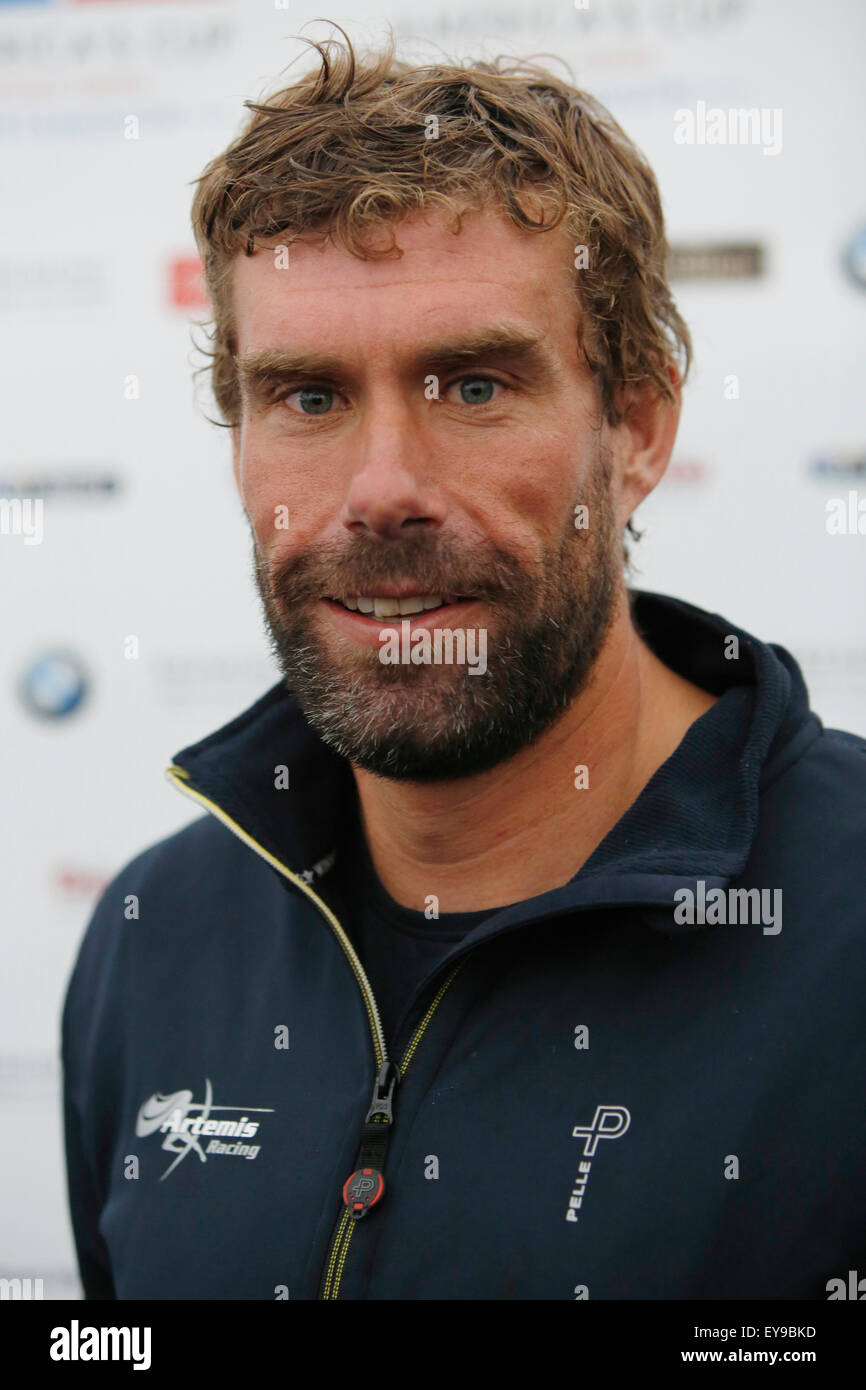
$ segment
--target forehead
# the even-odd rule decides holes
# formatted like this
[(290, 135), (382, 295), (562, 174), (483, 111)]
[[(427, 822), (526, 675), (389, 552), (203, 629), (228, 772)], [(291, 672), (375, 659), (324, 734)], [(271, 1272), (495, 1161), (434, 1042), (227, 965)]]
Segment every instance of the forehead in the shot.
[[(290, 345), (337, 349), (351, 342), (392, 346), (395, 352), (432, 332), (474, 329), (488, 321), (506, 319), (573, 343), (577, 315), (571, 238), (562, 225), (544, 233), (525, 231), (497, 210), (466, 211), (459, 233), (454, 234), (440, 210), (412, 214), (398, 223), (393, 233), (402, 256), (376, 260), (359, 259), (340, 244), (308, 236), (281, 250), (280, 237), (257, 243), (253, 257), (240, 252), (234, 260), (232, 294), (238, 353)], [(376, 230), (374, 245), (387, 246), (391, 228)]]

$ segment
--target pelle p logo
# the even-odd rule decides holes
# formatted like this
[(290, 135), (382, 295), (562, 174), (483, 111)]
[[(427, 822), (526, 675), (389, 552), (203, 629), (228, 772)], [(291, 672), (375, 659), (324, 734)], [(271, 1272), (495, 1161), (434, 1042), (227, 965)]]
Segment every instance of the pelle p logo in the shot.
[(577, 1213), (581, 1206), (591, 1167), (591, 1159), (596, 1153), (599, 1139), (616, 1139), (627, 1133), (631, 1118), (628, 1109), (622, 1106), (599, 1105), (589, 1126), (574, 1126), (572, 1133), (574, 1138), (584, 1138), (583, 1158), (578, 1167), (578, 1174), (569, 1201), (565, 1219), (572, 1223), (578, 1220)]

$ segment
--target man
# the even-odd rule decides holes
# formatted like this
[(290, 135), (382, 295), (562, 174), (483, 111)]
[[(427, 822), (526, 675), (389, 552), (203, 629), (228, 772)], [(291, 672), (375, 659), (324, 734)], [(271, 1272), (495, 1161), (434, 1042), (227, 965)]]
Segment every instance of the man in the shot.
[(665, 234), (654, 176), (620, 129), (593, 99), (541, 71), (488, 65), (423, 69), (317, 44), (322, 67), (254, 109), (246, 130), (200, 179), (192, 214), (214, 307), (213, 386), (231, 441), (267, 624), (284, 679), (237, 720), (175, 756), (169, 779), (208, 813), (126, 865), (98, 903), (71, 980), (62, 1021), (69, 1193), (82, 1280), (88, 1298), (559, 1299), (826, 1298), (830, 1281), (866, 1264), (862, 891), (866, 777), (863, 739), (821, 727), (793, 657), (692, 604), (626, 588), (622, 537), (633, 511), (662, 477), (674, 444), (690, 340), (665, 283)]

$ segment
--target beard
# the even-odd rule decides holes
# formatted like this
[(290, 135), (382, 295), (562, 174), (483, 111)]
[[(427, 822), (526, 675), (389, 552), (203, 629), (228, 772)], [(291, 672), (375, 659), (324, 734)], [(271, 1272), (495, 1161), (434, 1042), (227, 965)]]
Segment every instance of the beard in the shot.
[[(617, 609), (623, 570), (611, 496), (609, 456), (602, 448), (585, 496), (576, 500), (588, 507), (589, 527), (575, 530), (574, 515), (568, 515), (561, 536), (535, 572), (529, 572), (511, 555), (488, 541), (461, 548), (447, 535), (421, 528), (387, 541), (363, 532), (348, 544), (326, 541), (270, 570), (253, 535), (254, 573), (272, 649), (288, 689), (323, 742), (356, 767), (395, 781), (433, 782), (465, 778), (488, 770), (513, 756), (553, 725), (587, 684)], [(420, 593), (471, 595), (487, 608), (487, 671), (472, 675), (468, 665), (383, 664), (376, 649), (357, 645), (334, 631), (316, 606), (322, 597), (377, 593), (377, 585), (413, 580)], [(383, 627), (399, 626), (398, 616), (380, 620)]]

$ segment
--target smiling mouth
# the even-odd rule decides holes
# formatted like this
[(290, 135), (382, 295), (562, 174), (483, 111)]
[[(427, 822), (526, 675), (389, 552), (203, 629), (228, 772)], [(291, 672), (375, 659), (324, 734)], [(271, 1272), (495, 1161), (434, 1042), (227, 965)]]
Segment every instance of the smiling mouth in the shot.
[(368, 595), (360, 595), (340, 597), (329, 597), (327, 601), (334, 603), (350, 611), (369, 616), (377, 620), (416, 615), (468, 601), (461, 596), (433, 594), (417, 594), (403, 597)]

